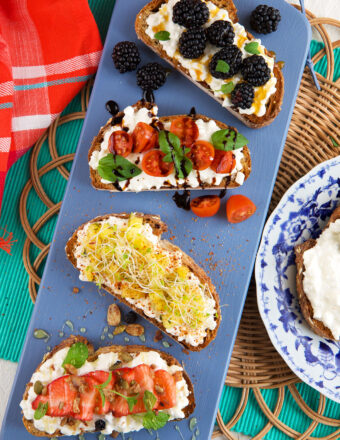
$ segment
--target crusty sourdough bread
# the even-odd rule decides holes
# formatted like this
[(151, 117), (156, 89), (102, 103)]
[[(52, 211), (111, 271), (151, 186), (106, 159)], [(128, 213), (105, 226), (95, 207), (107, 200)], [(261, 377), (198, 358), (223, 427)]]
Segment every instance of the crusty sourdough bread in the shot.
[[(302, 312), (308, 324), (314, 332), (318, 335), (326, 338), (335, 340), (335, 339), (330, 329), (324, 325), (324, 323), (318, 320), (313, 318), (313, 308), (303, 288), (304, 271), (305, 269), (304, 265), (303, 256), (304, 252), (311, 248), (315, 246), (317, 240), (309, 239), (303, 243), (296, 246), (295, 248), (296, 266), (297, 270), (296, 279), (296, 284), (298, 296), (299, 301)], [(340, 218), (340, 206), (335, 209), (330, 218), (326, 226), (326, 228), (333, 222)]]
[[(155, 351), (159, 353), (162, 359), (166, 361), (168, 366), (175, 365), (181, 366), (177, 360), (169, 354), (152, 348), (136, 345), (131, 345), (125, 346), (117, 345), (107, 346), (100, 348), (95, 352), (94, 349), (87, 339), (81, 336), (75, 336), (71, 335), (71, 336), (52, 349), (52, 351), (46, 354), (41, 362), (36, 369), (37, 371), (40, 366), (57, 352), (67, 347), (71, 347), (75, 342), (82, 342), (88, 346), (89, 354), (89, 358), (94, 361), (100, 354), (105, 353), (114, 352), (119, 353), (123, 352), (128, 353), (138, 353), (151, 351)], [(193, 386), (187, 373), (183, 370), (183, 376), (187, 384), (190, 393), (188, 397), (189, 403), (183, 410), (186, 419), (195, 410), (195, 399)], [(58, 431), (53, 434), (49, 434), (36, 429), (32, 420), (28, 420), (23, 416), (23, 422), (28, 432), (34, 436), (45, 437), (59, 437), (65, 435)], [(27, 399), (29, 390), (33, 385), (30, 381), (27, 385), (23, 396), (23, 400)]]
[[(211, 293), (216, 305), (217, 316), (214, 318), (217, 324), (214, 330), (208, 329), (203, 343), (198, 346), (189, 345), (184, 341), (178, 341), (176, 337), (168, 333), (162, 323), (153, 318), (146, 316), (142, 310), (129, 302), (118, 293), (110, 288), (110, 287), (103, 284), (102, 287), (119, 300), (131, 308), (137, 313), (152, 323), (177, 342), (181, 344), (191, 351), (199, 351), (206, 347), (216, 336), (221, 319), (221, 315), (219, 303), (219, 297), (214, 286), (205, 271), (196, 264), (192, 258), (183, 252), (180, 248), (165, 240), (161, 240), (162, 246), (166, 249), (175, 252), (181, 252), (183, 264), (187, 266), (200, 280), (204, 284), (208, 284)], [(129, 213), (122, 213), (120, 214), (110, 214), (98, 217), (82, 225), (76, 230), (68, 241), (66, 247), (66, 255), (76, 269), (77, 267), (77, 261), (75, 255), (75, 251), (78, 244), (77, 238), (77, 234), (86, 224), (107, 219), (111, 216), (115, 216), (119, 218), (129, 218)], [(157, 216), (136, 213), (135, 215), (143, 217), (144, 223), (149, 223), (152, 228), (155, 235), (160, 236), (167, 230), (166, 224)]]
[[(101, 181), (101, 177), (97, 171), (90, 167), (90, 175), (92, 186), (97, 189), (102, 190), (118, 191), (116, 187), (111, 183), (106, 184)], [(88, 155), (89, 162), (94, 151), (100, 151), (105, 132), (111, 125), (112, 117), (101, 129), (98, 134), (93, 140)], [(220, 185), (205, 185), (203, 189), (212, 189), (235, 188), (241, 185), (235, 182), (235, 175), (229, 180), (226, 176), (222, 181)], [(251, 161), (249, 149), (246, 145), (243, 149), (244, 157), (242, 160), (243, 169), (242, 170), (245, 176), (245, 180), (249, 177), (251, 170)], [(141, 100), (132, 106), (137, 110), (138, 110), (144, 107), (152, 109), (151, 108), (153, 104)], [(171, 116), (159, 117), (160, 122), (166, 122), (171, 121), (179, 116), (187, 116), (185, 115), (175, 115)], [(225, 124), (214, 119), (215, 122), (221, 129), (232, 128), (237, 132), (233, 127), (229, 127)], [(201, 119), (207, 122), (212, 118), (198, 114), (194, 117), (197, 119)], [(193, 188), (183, 185), (178, 185), (178, 189), (201, 189), (203, 187)], [(170, 188), (165, 186), (159, 189), (162, 190), (177, 189), (172, 187)], [(123, 113), (121, 112), (116, 115), (116, 117), (120, 117)]]
[[(168, 62), (190, 80), (222, 105), (223, 99), (216, 97), (210, 90), (209, 84), (204, 81), (196, 81), (191, 78), (189, 71), (185, 68), (175, 59), (169, 57), (162, 47), (160, 42), (149, 37), (146, 33), (147, 25), (146, 20), (150, 14), (157, 11), (167, 0), (153, 0), (142, 8), (138, 14), (135, 21), (135, 28), (138, 38), (144, 42), (148, 46), (156, 53)], [(277, 80), (276, 91), (270, 98), (267, 104), (266, 113), (260, 117), (253, 115), (240, 114), (236, 108), (228, 107), (226, 109), (239, 119), (246, 125), (252, 128), (260, 128), (270, 124), (280, 112), (284, 93), (284, 78), (280, 68), (275, 63), (274, 70), (274, 74)], [(227, 10), (232, 21), (236, 23), (238, 21), (236, 8), (232, 0), (211, 0), (216, 6)], [(254, 37), (248, 32), (249, 37)]]

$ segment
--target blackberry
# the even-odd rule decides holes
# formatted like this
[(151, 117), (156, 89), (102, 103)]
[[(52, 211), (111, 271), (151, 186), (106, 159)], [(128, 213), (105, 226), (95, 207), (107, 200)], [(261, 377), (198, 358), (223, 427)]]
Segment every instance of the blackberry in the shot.
[(237, 84), (234, 89), (231, 93), (231, 101), (234, 106), (243, 109), (249, 109), (252, 105), (254, 98), (254, 90), (253, 86), (245, 82), (242, 82)]
[(216, 46), (220, 47), (224, 47), (228, 45), (233, 45), (235, 35), (234, 30), (230, 22), (221, 20), (218, 20), (213, 23), (207, 28), (207, 37), (210, 43)]
[(199, 0), (181, 0), (175, 4), (173, 8), (173, 17), (172, 19), (174, 23), (184, 26), (187, 28), (195, 27), (199, 27), (206, 23), (209, 17), (209, 10), (206, 4)]
[(166, 72), (160, 64), (156, 63), (148, 63), (137, 70), (137, 85), (139, 86), (144, 90), (156, 90), (164, 84), (166, 80)]
[(279, 23), (281, 20), (280, 10), (264, 5), (259, 5), (251, 14), (250, 23), (252, 28), (257, 32), (263, 34), (267, 34), (276, 31)]
[(271, 76), (271, 72), (265, 60), (262, 56), (256, 55), (252, 55), (252, 56), (245, 58), (242, 64), (241, 68), (241, 72), (245, 81), (249, 82), (252, 86), (261, 86), (267, 83)]
[(141, 60), (138, 49), (135, 43), (127, 41), (123, 41), (116, 44), (113, 50), (112, 57), (116, 69), (120, 71), (120, 73), (124, 73), (128, 71), (132, 71), (136, 69)]
[(104, 430), (106, 426), (106, 422), (104, 420), (100, 419), (99, 419), (95, 421), (95, 429), (96, 431), (100, 431)]
[(135, 312), (131, 311), (130, 312), (126, 314), (125, 318), (125, 322), (128, 324), (132, 324), (136, 322), (137, 318), (137, 314)]
[[(238, 47), (234, 45), (228, 45), (217, 52), (212, 58), (209, 65), (209, 69), (213, 77), (221, 79), (226, 79), (231, 77), (239, 72), (242, 62), (242, 54)], [(219, 71), (218, 64), (219, 61), (223, 61), (223, 62), (228, 64), (229, 70), (226, 72)]]
[(204, 28), (192, 28), (183, 32), (179, 40), (179, 50), (181, 54), (184, 58), (193, 59), (200, 57), (204, 52), (206, 45), (206, 34)]

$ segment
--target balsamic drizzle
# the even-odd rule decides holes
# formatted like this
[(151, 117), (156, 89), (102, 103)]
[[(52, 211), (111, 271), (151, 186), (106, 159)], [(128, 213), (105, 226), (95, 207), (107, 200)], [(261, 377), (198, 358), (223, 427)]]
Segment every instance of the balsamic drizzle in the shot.
[(108, 112), (113, 116), (115, 116), (119, 111), (119, 107), (117, 103), (118, 102), (112, 101), (114, 100), (110, 100), (106, 102), (105, 107)]
[(146, 89), (148, 90), (143, 90), (143, 100), (144, 100), (151, 103), (155, 103), (155, 99), (154, 94), (152, 90), (153, 89)]
[(119, 116), (114, 117), (111, 122), (112, 127), (113, 126), (121, 123), (123, 119), (124, 115), (123, 111), (122, 114)]
[(190, 109), (190, 111), (188, 115), (190, 117), (195, 118), (196, 116), (196, 110), (194, 106)]
[(176, 191), (172, 197), (177, 206), (178, 207), (185, 210), (190, 210), (190, 191), (186, 189), (185, 189), (181, 195), (179, 192), (180, 191)]

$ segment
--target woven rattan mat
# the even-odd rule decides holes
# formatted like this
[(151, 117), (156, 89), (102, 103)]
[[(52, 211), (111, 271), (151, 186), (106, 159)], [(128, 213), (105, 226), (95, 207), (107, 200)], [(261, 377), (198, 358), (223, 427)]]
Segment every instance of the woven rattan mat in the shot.
[[(260, 318), (257, 308), (255, 286), (252, 281), (249, 291), (226, 379), (226, 385), (242, 388), (242, 393), (236, 411), (229, 421), (224, 423), (219, 412), (217, 420), (220, 431), (215, 432), (213, 438), (222, 432), (227, 438), (232, 438), (231, 431), (243, 414), (247, 405), (250, 389), (252, 389), (257, 402), (269, 422), (253, 439), (260, 440), (274, 426), (293, 439), (308, 439), (319, 423), (334, 427), (340, 427), (340, 421), (323, 416), (326, 400), (324, 396), (320, 395), (318, 410), (314, 411), (304, 402), (295, 385), (299, 380), (283, 361), (272, 345)], [(293, 183), (316, 165), (339, 154), (340, 136), (340, 84), (332, 82), (334, 70), (334, 58), (333, 49), (340, 46), (340, 40), (332, 44), (324, 27), (325, 23), (340, 27), (340, 22), (330, 19), (316, 19), (312, 14), (308, 13), (311, 24), (318, 30), (325, 43), (325, 49), (316, 54), (313, 60), (316, 64), (326, 53), (327, 57), (327, 79), (317, 75), (322, 89), (319, 93), (314, 86), (308, 71), (304, 72), (271, 202), (270, 211), (274, 209), (284, 193)], [(20, 203), (20, 216), (23, 227), (27, 235), (23, 251), (23, 261), (29, 276), (29, 293), (34, 303), (37, 293), (36, 287), (40, 282), (38, 270), (49, 250), (50, 244), (45, 244), (37, 237), (37, 233), (48, 220), (59, 212), (61, 202), (54, 204), (47, 195), (40, 180), (42, 176), (56, 168), (64, 178), (68, 179), (69, 173), (64, 164), (73, 160), (74, 154), (58, 156), (56, 137), (57, 128), (71, 121), (84, 118), (92, 85), (91, 81), (83, 90), (81, 99), (82, 111), (70, 114), (56, 119), (45, 134), (38, 141), (33, 148), (30, 161), (30, 172), (31, 176), (22, 193)], [(299, 433), (279, 420), (286, 392), (289, 392), (300, 408), (312, 420), (306, 432)], [(29, 223), (27, 213), (27, 197), (32, 188), (48, 209), (32, 227)], [(261, 388), (278, 388), (276, 407), (271, 411), (262, 397)], [(39, 169), (37, 165), (38, 156), (43, 144), (47, 138), (52, 160)], [(32, 243), (41, 250), (34, 262), (30, 261), (30, 248)], [(340, 428), (322, 439), (325, 440), (340, 438)]]

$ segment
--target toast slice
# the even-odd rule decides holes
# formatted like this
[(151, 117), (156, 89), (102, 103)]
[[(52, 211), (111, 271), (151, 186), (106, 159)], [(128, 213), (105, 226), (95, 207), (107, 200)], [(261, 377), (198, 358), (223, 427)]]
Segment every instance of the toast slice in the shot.
[[(68, 241), (66, 247), (66, 255), (76, 269), (80, 270), (82, 279), (89, 280), (89, 276), (85, 275), (90, 263), (89, 259), (81, 260), (84, 249), (89, 256), (88, 251), (80, 244), (90, 225), (100, 223), (102, 229), (109, 220), (113, 224), (118, 219), (125, 220), (128, 225), (133, 218), (133, 224), (138, 218), (142, 225), (141, 235), (151, 234), (150, 240), (156, 239), (156, 245), (151, 245), (149, 240), (146, 246), (151, 246), (147, 250), (151, 256), (149, 249), (155, 250), (156, 253), (169, 255), (168, 264), (165, 271), (178, 279), (176, 274), (185, 271), (184, 283), (187, 283), (188, 277), (194, 280), (194, 284), (183, 284), (189, 288), (192, 306), (187, 308), (181, 301), (186, 292), (179, 287), (177, 300), (180, 304), (176, 307), (172, 294), (173, 281), (167, 281), (165, 274), (159, 283), (166, 282), (164, 289), (155, 288), (151, 279), (151, 288), (145, 296), (141, 287), (137, 288), (137, 296), (133, 293), (135, 284), (128, 285), (128, 294), (124, 293), (123, 283), (109, 281), (107, 277), (102, 279), (100, 274), (90, 271), (90, 278), (93, 277), (93, 281), (100, 281), (101, 287), (156, 326), (170, 337), (191, 351), (199, 351), (206, 347), (216, 336), (221, 318), (218, 294), (208, 275), (194, 261), (191, 257), (186, 254), (178, 247), (168, 241), (161, 239), (161, 234), (167, 230), (166, 224), (157, 216), (138, 213), (130, 214), (122, 213), (120, 214), (110, 214), (98, 217), (80, 226)], [(177, 332), (174, 330), (173, 317), (172, 313), (184, 313), (187, 320), (191, 324), (193, 310), (197, 310), (197, 330), (193, 329), (179, 320)], [(137, 267), (135, 271), (139, 270), (137, 264), (132, 257), (129, 261), (129, 267)], [(154, 264), (147, 254), (142, 266), (147, 266), (150, 260)], [(164, 299), (166, 294), (167, 307), (162, 306)], [(135, 279), (140, 276), (133, 273), (130, 278)], [(140, 301), (139, 292), (144, 299), (146, 303)], [(195, 290), (197, 282), (200, 286), (200, 290)], [(112, 259), (105, 264), (111, 264)], [(178, 269), (179, 265), (185, 269)], [(149, 273), (146, 278), (150, 279)]]
[[(188, 68), (184, 67), (176, 58), (169, 56), (162, 46), (162, 42), (150, 37), (147, 33), (148, 26), (147, 21), (148, 17), (159, 10), (165, 4), (170, 0), (153, 0), (141, 9), (137, 16), (135, 22), (135, 28), (137, 36), (141, 40), (156, 53), (200, 88), (222, 105), (225, 97), (216, 96), (210, 86), (205, 80), (193, 79)], [(270, 96), (266, 105), (265, 113), (261, 116), (257, 116), (255, 113), (251, 114), (240, 113), (237, 108), (230, 106), (224, 107), (230, 112), (239, 119), (246, 125), (252, 128), (260, 128), (270, 124), (276, 118), (280, 111), (284, 93), (284, 78), (279, 66), (275, 61), (273, 69), (273, 74), (276, 79), (276, 91)], [(226, 10), (232, 23), (238, 23), (237, 12), (236, 8), (232, 0), (208, 0), (220, 9)], [(247, 31), (247, 40), (251, 40), (255, 38)], [(265, 50), (266, 55), (273, 58), (273, 54)], [(199, 62), (200, 59), (196, 59), (195, 62)]]
[[(313, 307), (304, 290), (303, 284), (305, 267), (303, 258), (304, 252), (314, 247), (316, 243), (316, 239), (310, 239), (296, 246), (295, 249), (295, 257), (297, 271), (296, 278), (296, 283), (298, 298), (303, 315), (313, 332), (322, 337), (330, 339), (336, 340), (330, 329), (321, 321), (313, 317), (314, 315)], [(325, 229), (329, 227), (329, 225), (339, 219), (340, 219), (340, 205), (333, 212), (327, 224)]]
[[(249, 177), (251, 170), (251, 163), (250, 152), (246, 145), (241, 149), (234, 153), (240, 156), (240, 170), (236, 171), (236, 166), (230, 175), (224, 174), (220, 183), (201, 183), (196, 187), (190, 186), (190, 181), (186, 180), (176, 180), (175, 186), (167, 182), (160, 187), (152, 187), (147, 190), (196, 189), (214, 189), (235, 188), (240, 186)], [(126, 186), (124, 181), (122, 186), (118, 188), (116, 184), (109, 182), (103, 180), (98, 172), (98, 161), (93, 159), (101, 156), (104, 148), (108, 155), (107, 147), (102, 146), (107, 138), (106, 133), (109, 133), (116, 120), (121, 122), (125, 112), (121, 112), (109, 120), (100, 130), (98, 134), (93, 140), (88, 155), (91, 182), (93, 187), (100, 190), (108, 190), (113, 192), (121, 190), (126, 191), (139, 191), (131, 188), (131, 182)], [(157, 118), (155, 115), (152, 119), (152, 124), (160, 127), (169, 126), (172, 121), (176, 118), (189, 115), (174, 115), (172, 116), (166, 116)], [(205, 123), (209, 123), (209, 121), (214, 121), (218, 129), (225, 129), (229, 128), (237, 133), (237, 129), (228, 126), (221, 122), (200, 114), (192, 116), (194, 120), (201, 120)], [(132, 106), (135, 112), (145, 108), (151, 112), (156, 112), (156, 105), (140, 100)], [(139, 178), (139, 176), (131, 179), (132, 180)], [(194, 169), (191, 173), (197, 173)], [(238, 180), (241, 174), (242, 179)], [(140, 163), (140, 159), (138, 159), (137, 163)], [(151, 179), (146, 174), (146, 178)]]
[[(23, 422), (25, 427), (29, 433), (35, 436), (52, 438), (66, 435), (80, 434), (83, 428), (78, 425), (80, 421), (70, 417), (65, 417), (56, 423), (51, 420), (52, 425), (49, 426), (49, 430), (54, 432), (48, 432), (38, 429), (42, 424), (37, 425), (28, 408), (32, 406), (33, 400), (38, 396), (34, 390), (34, 384), (37, 380), (36, 374), (39, 374), (40, 369), (50, 361), (53, 369), (58, 370), (55, 366), (58, 363), (59, 371), (63, 371), (62, 376), (66, 374), (60, 366), (64, 359), (61, 355), (63, 350), (67, 353), (64, 349), (68, 349), (76, 343), (80, 343), (85, 344), (88, 348), (88, 357), (86, 363), (95, 362), (101, 354), (105, 364), (105, 355), (107, 356), (108, 366), (104, 371), (109, 371), (109, 367), (112, 362), (112, 354), (117, 353), (120, 364), (118, 368), (129, 367), (130, 363), (126, 361), (126, 354), (130, 355), (130, 358), (134, 358), (143, 353), (155, 353), (157, 358), (165, 361), (167, 367), (172, 368), (171, 373), (176, 370), (180, 372), (183, 381), (188, 393), (185, 400), (186, 404), (181, 410), (184, 417), (181, 418), (187, 418), (195, 410), (195, 404), (194, 389), (189, 377), (177, 360), (169, 354), (155, 349), (137, 345), (130, 345), (126, 346), (116, 345), (102, 347), (95, 351), (91, 343), (85, 337), (72, 335), (68, 338), (52, 349), (52, 351), (46, 354), (41, 362), (36, 369), (34, 374), (26, 387), (21, 404), (23, 412)], [(50, 382), (47, 378), (45, 368), (43, 385), (45, 386)], [(69, 428), (70, 434), (61, 431), (61, 426)], [(93, 369), (89, 366), (88, 371), (94, 371), (99, 368), (94, 364)], [(85, 432), (94, 432), (96, 429), (91, 430), (89, 429)], [(171, 421), (180, 420), (172, 417)], [(81, 430), (76, 433), (75, 429)], [(53, 381), (58, 377), (53, 377)], [(54, 358), (56, 364), (53, 363)], [(97, 417), (102, 418), (105, 416)]]

